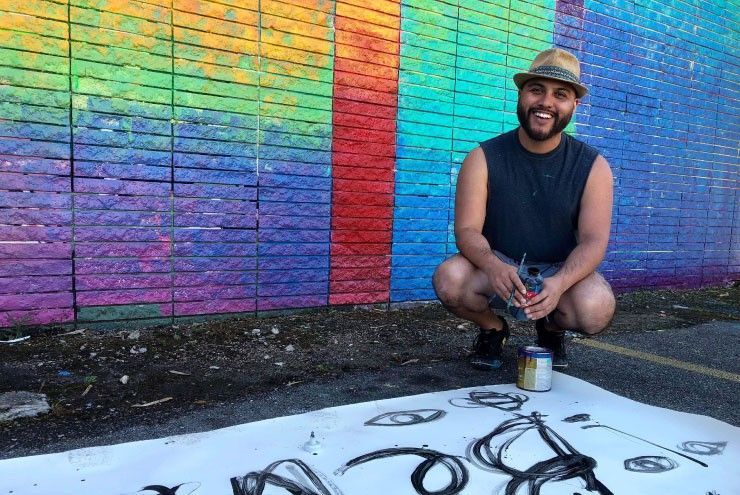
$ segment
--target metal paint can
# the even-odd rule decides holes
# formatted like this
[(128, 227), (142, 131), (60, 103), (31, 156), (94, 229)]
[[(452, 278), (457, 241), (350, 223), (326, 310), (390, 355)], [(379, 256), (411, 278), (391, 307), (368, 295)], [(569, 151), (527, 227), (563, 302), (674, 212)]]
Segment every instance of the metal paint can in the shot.
[(532, 346), (523, 346), (518, 348), (518, 370), (517, 387), (525, 390), (542, 392), (551, 390), (553, 353), (547, 348)]

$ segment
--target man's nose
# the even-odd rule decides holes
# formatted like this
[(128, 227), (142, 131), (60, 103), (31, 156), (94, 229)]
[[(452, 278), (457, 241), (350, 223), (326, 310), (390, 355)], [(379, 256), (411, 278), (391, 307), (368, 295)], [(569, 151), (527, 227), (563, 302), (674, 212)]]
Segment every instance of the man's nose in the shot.
[(546, 91), (542, 93), (539, 103), (543, 106), (548, 108), (552, 108), (554, 105), (555, 99), (554, 94)]

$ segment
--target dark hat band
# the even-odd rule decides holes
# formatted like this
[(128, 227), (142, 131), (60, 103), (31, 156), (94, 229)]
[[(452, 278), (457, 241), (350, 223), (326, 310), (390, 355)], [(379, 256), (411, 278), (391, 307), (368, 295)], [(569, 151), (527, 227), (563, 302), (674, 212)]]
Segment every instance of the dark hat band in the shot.
[(567, 70), (557, 66), (539, 66), (535, 68), (530, 70), (530, 74), (531, 73), (537, 74), (545, 77), (549, 77), (569, 81), (578, 84), (580, 84), (578, 79), (575, 74)]

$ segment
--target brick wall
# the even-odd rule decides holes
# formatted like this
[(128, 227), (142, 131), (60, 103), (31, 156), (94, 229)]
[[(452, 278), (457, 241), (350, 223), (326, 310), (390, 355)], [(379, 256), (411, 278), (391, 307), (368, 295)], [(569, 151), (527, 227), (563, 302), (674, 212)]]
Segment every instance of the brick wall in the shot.
[(740, 268), (740, 212), (738, 186), (740, 126), (739, 6), (734, 3), (665, 1), (302, 0), (6, 0), (0, 4), (0, 326), (78, 322), (86, 327), (108, 326), (124, 320), (153, 325), (197, 316), (343, 304), (433, 300), (430, 278), (436, 264), (456, 251), (452, 231), (455, 179), (463, 158), (478, 142), (516, 126), (516, 91), (510, 75), (527, 68), (536, 51), (555, 45), (577, 52), (583, 63), (583, 81), (592, 89), (568, 130), (601, 150), (615, 171), (615, 201), (611, 244), (601, 270), (616, 288), (693, 287), (737, 279)]

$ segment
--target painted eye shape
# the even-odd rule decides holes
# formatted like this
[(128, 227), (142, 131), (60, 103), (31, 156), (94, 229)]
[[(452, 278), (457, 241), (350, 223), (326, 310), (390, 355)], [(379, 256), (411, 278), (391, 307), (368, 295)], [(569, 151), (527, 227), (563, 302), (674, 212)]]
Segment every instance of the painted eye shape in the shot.
[(714, 455), (721, 454), (724, 450), (728, 442), (713, 442), (691, 441), (687, 441), (678, 446), (682, 451), (700, 455)]
[(391, 412), (381, 414), (363, 423), (367, 426), (405, 426), (430, 422), (440, 419), (446, 415), (445, 411), (437, 409), (421, 409), (405, 411)]
[(661, 456), (641, 456), (639, 457), (631, 458), (624, 461), (624, 466), (626, 470), (635, 472), (648, 473), (660, 473), (675, 469), (678, 465), (677, 461)]

